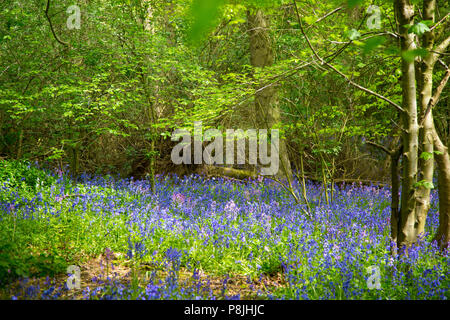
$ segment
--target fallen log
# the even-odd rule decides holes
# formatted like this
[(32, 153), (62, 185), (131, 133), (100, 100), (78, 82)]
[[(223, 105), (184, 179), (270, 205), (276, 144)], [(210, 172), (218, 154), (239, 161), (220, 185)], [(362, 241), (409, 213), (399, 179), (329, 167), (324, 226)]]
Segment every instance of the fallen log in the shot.
[(206, 176), (225, 177), (231, 178), (239, 180), (252, 179), (256, 179), (258, 176), (257, 172), (253, 170), (238, 169), (227, 167), (221, 167), (208, 165), (204, 168), (203, 172)]

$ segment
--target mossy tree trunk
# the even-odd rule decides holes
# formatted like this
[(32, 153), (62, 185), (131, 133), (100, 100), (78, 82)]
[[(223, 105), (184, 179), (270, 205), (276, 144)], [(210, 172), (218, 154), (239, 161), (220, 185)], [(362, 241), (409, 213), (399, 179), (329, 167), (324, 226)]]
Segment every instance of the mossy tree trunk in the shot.
[[(272, 65), (274, 61), (274, 52), (270, 35), (268, 18), (261, 9), (252, 9), (247, 10), (248, 29), (250, 40), (250, 59), (252, 67), (263, 68)], [(278, 100), (276, 85), (269, 85), (261, 83), (255, 95), (254, 112), (257, 124), (265, 127), (269, 129), (280, 123), (280, 110)], [(287, 178), (292, 180), (292, 173), (285, 140), (280, 136), (279, 150), (280, 166), (277, 176), (283, 179)]]

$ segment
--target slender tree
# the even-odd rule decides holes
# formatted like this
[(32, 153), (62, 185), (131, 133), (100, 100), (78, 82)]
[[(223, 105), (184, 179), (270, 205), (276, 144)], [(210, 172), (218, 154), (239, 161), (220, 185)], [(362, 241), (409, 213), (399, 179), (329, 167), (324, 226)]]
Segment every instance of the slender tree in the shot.
[[(261, 9), (253, 9), (247, 10), (248, 30), (250, 37), (250, 58), (252, 66), (259, 68), (263, 68), (272, 65), (274, 61), (274, 51), (268, 29), (269, 25), (268, 18)], [(268, 86), (258, 89), (255, 95), (254, 113), (258, 124), (267, 126), (268, 130), (280, 122), (280, 112), (277, 94), (277, 89), (275, 85), (268, 85)], [(280, 169), (277, 175), (280, 178), (285, 178), (292, 182), (292, 172), (287, 150), (285, 140), (280, 138), (279, 148), (280, 164)]]

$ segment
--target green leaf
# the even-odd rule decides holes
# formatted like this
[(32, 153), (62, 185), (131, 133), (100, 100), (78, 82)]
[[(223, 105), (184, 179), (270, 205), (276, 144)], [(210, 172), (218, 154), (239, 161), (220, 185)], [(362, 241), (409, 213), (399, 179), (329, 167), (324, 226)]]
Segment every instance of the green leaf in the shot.
[(426, 32), (430, 31), (429, 27), (424, 23), (422, 22), (420, 22), (413, 25), (414, 26), (409, 27), (408, 32), (409, 33), (413, 33), (419, 36), (423, 35)]
[(433, 189), (434, 187), (433, 183), (425, 180), (420, 180), (422, 181), (417, 182), (412, 186), (416, 188), (419, 187), (423, 187), (427, 189)]
[(431, 182), (424, 182), (424, 187), (428, 189), (433, 189), (434, 187), (433, 183)]
[(364, 0), (347, 0), (348, 6), (349, 8), (353, 8), (358, 5), (364, 2)]
[(428, 55), (428, 51), (426, 49), (422, 48), (418, 48), (416, 49), (407, 51), (403, 51), (401, 55), (402, 55), (403, 59), (404, 59), (409, 62), (415, 61), (414, 60), (417, 55), (418, 56), (425, 57)]
[(218, 23), (218, 19), (220, 11), (220, 7), (224, 4), (224, 0), (194, 0), (191, 7), (191, 13), (193, 17), (193, 23), (188, 31), (188, 36), (192, 41), (196, 42), (200, 40)]
[(384, 43), (386, 40), (385, 38), (381, 36), (377, 36), (369, 39), (365, 42), (363, 49), (363, 55), (369, 54), (368, 53)]
[(420, 158), (426, 161), (433, 158), (433, 153), (429, 152), (422, 152), (420, 156)]
[[(317, 17), (313, 16), (304, 16), (303, 19), (307, 24), (313, 24), (317, 19)], [(298, 25), (297, 21), (296, 24), (297, 25)]]
[(424, 24), (428, 27), (430, 27), (435, 23), (431, 20), (423, 20), (420, 22)]
[(64, 112), (63, 117), (70, 117), (68, 118), (73, 117), (73, 111), (69, 110), (71, 111), (68, 111)]
[(348, 39), (349, 38), (351, 40), (355, 40), (359, 38), (360, 37), (360, 33), (355, 29), (352, 29), (347, 32)]

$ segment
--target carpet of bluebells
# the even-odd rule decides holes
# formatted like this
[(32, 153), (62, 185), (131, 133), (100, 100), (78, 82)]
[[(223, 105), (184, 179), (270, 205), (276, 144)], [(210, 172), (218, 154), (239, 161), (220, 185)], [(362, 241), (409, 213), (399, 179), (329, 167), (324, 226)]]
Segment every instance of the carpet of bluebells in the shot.
[[(238, 182), (220, 178), (158, 176), (155, 195), (151, 193), (149, 181), (85, 175), (72, 179), (62, 172), (43, 171), (32, 166), (4, 163), (0, 176), (0, 286), (3, 290), (3, 299), (64, 299), (70, 291), (66, 283), (54, 280), (62, 275), (67, 279), (66, 268), (70, 265), (82, 265), (90, 257), (116, 255), (116, 264), (129, 263), (136, 269), (145, 267), (149, 275), (145, 282), (113, 276), (114, 272), (104, 272), (84, 283), (78, 299), (237, 299), (241, 298), (276, 299), (450, 299), (449, 253), (439, 251), (431, 239), (438, 225), (437, 194), (433, 189), (431, 210), (427, 219), (426, 232), (407, 254), (390, 255), (390, 189), (357, 184), (336, 186), (332, 204), (325, 205), (321, 184), (307, 183), (307, 195), (310, 203), (312, 219), (305, 214), (306, 205), (296, 204), (293, 198), (277, 184), (265, 179)], [(235, 277), (246, 277), (248, 285), (245, 295), (226, 286)], [(379, 267), (379, 289), (368, 286), (374, 275), (368, 267)], [(46, 279), (38, 284), (33, 279)], [(270, 278), (272, 285), (264, 285)]]

